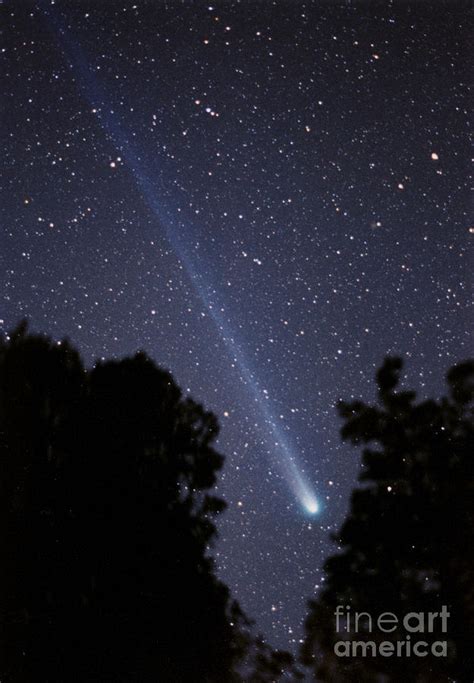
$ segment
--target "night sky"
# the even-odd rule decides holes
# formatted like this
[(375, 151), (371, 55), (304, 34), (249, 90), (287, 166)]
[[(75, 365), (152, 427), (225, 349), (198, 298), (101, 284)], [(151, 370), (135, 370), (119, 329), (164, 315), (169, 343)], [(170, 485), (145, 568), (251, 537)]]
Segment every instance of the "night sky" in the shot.
[(33, 330), (71, 339), (89, 364), (99, 357), (119, 357), (143, 349), (172, 373), (183, 390), (217, 414), (222, 429), (217, 445), (226, 458), (218, 489), (229, 505), (218, 524), (220, 539), (214, 551), (222, 577), (271, 644), (293, 650), (301, 636), (306, 602), (321, 586), (323, 561), (335, 548), (329, 537), (343, 521), (360, 462), (357, 451), (341, 445), (336, 400), (374, 397), (374, 372), (388, 353), (405, 358), (406, 381), (423, 395), (439, 395), (447, 368), (469, 355), (469, 244), (474, 232), (468, 213), (469, 3), (441, 2), (185, 2), (21, 0), (1, 4), (5, 29), (2, 48), (3, 150), (0, 323), (5, 331), (27, 316)]

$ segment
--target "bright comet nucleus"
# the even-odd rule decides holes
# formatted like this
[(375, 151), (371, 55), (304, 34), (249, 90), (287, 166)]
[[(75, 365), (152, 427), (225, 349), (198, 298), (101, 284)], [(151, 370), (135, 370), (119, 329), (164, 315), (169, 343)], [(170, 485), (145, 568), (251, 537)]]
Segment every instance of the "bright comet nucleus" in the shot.
[(311, 514), (315, 514), (319, 512), (319, 505), (316, 499), (312, 498), (303, 501), (303, 504), (306, 510)]

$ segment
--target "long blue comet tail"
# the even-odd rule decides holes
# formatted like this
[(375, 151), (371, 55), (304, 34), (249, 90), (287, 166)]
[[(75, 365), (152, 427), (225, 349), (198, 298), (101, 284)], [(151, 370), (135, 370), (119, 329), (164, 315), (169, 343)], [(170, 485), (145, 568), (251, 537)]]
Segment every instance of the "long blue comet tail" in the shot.
[[(228, 350), (229, 354), (239, 369), (244, 383), (248, 387), (270, 433), (272, 440), (272, 451), (281, 455), (273, 458), (291, 490), (309, 515), (317, 513), (320, 508), (318, 500), (302, 473), (295, 456), (294, 451), (282, 429), (275, 421), (268, 398), (263, 398), (259, 383), (247, 358), (228, 323), (221, 312), (221, 306), (215, 303), (216, 290), (209, 281), (204, 284), (187, 245), (167, 214), (172, 213), (166, 209), (162, 196), (158, 199), (156, 195), (156, 183), (145, 170), (141, 154), (131, 138), (115, 120), (110, 112), (114, 107), (104, 107), (97, 115), (103, 129), (120, 153), (145, 201), (165, 233), (167, 239), (178, 259), (183, 265), (192, 286), (202, 303), (209, 313)], [(69, 30), (57, 13), (51, 14), (48, 8), (43, 5), (42, 11), (54, 32), (78, 79), (78, 85), (92, 109), (98, 103), (110, 102), (111, 98), (89, 64), (80, 45), (70, 37)]]

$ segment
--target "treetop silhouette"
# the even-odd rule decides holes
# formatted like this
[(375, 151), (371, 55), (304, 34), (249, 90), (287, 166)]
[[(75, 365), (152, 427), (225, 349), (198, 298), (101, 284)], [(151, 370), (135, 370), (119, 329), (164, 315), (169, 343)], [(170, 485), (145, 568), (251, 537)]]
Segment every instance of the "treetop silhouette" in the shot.
[[(333, 538), (341, 550), (326, 561), (327, 582), (323, 591), (311, 602), (302, 657), (321, 681), (449, 681), (472, 681), (474, 666), (472, 647), (474, 640), (474, 447), (473, 432), (474, 360), (461, 363), (448, 372), (448, 395), (437, 401), (427, 400), (417, 403), (415, 392), (399, 389), (402, 360), (388, 357), (377, 374), (379, 405), (368, 405), (360, 401), (339, 403), (339, 411), (344, 421), (342, 437), (363, 448), (360, 480), (362, 485), (353, 492), (349, 514), (339, 533)], [(377, 616), (383, 611), (401, 615), (413, 612), (438, 612), (445, 604), (451, 613), (448, 634), (433, 632), (448, 641), (448, 656), (444, 658), (390, 657), (338, 657), (333, 648), (343, 635), (336, 631), (335, 613), (338, 605)], [(373, 640), (375, 634), (366, 632), (350, 636), (356, 640)], [(398, 629), (392, 635), (382, 634), (384, 641), (401, 637)]]
[[(292, 658), (259, 645), (250, 633), (251, 624), (216, 574), (209, 550), (216, 538), (215, 516), (225, 509), (224, 501), (211, 493), (224, 458), (213, 446), (219, 429), (216, 418), (195, 401), (184, 397), (170, 374), (156, 366), (144, 353), (120, 360), (101, 362), (87, 370), (69, 342), (55, 343), (45, 337), (28, 334), (25, 322), (0, 343), (0, 647), (0, 678), (6, 683), (124, 682), (231, 683), (246, 680), (277, 680), (275, 662), (280, 662), (280, 672), (292, 668)], [(240, 672), (245, 665), (250, 672), (248, 678)]]

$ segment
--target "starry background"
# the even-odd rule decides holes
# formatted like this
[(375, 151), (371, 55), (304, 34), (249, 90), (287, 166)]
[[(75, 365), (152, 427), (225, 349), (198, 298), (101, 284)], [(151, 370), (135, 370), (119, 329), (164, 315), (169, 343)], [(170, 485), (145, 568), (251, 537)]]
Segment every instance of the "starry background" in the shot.
[[(222, 578), (272, 645), (293, 649), (302, 635), (305, 604), (323, 582), (322, 562), (335, 549), (328, 535), (342, 523), (358, 470), (358, 454), (340, 443), (336, 399), (374, 396), (374, 372), (388, 352), (405, 357), (406, 381), (428, 396), (441, 393), (446, 368), (469, 355), (469, 242), (474, 236), (468, 216), (468, 95), (469, 3), (417, 2), (131, 2), (127, 0), (20, 2), (2, 3), (4, 30), (2, 50), (3, 154), (1, 258), (1, 326), (7, 331), (26, 315), (33, 329), (73, 340), (89, 364), (99, 357), (118, 357), (143, 349), (173, 373), (180, 386), (218, 415), (221, 426), (219, 448), (227, 457), (217, 490), (228, 503), (214, 551)], [(292, 460), (320, 502), (320, 513), (311, 516), (288, 483), (288, 460)]]

